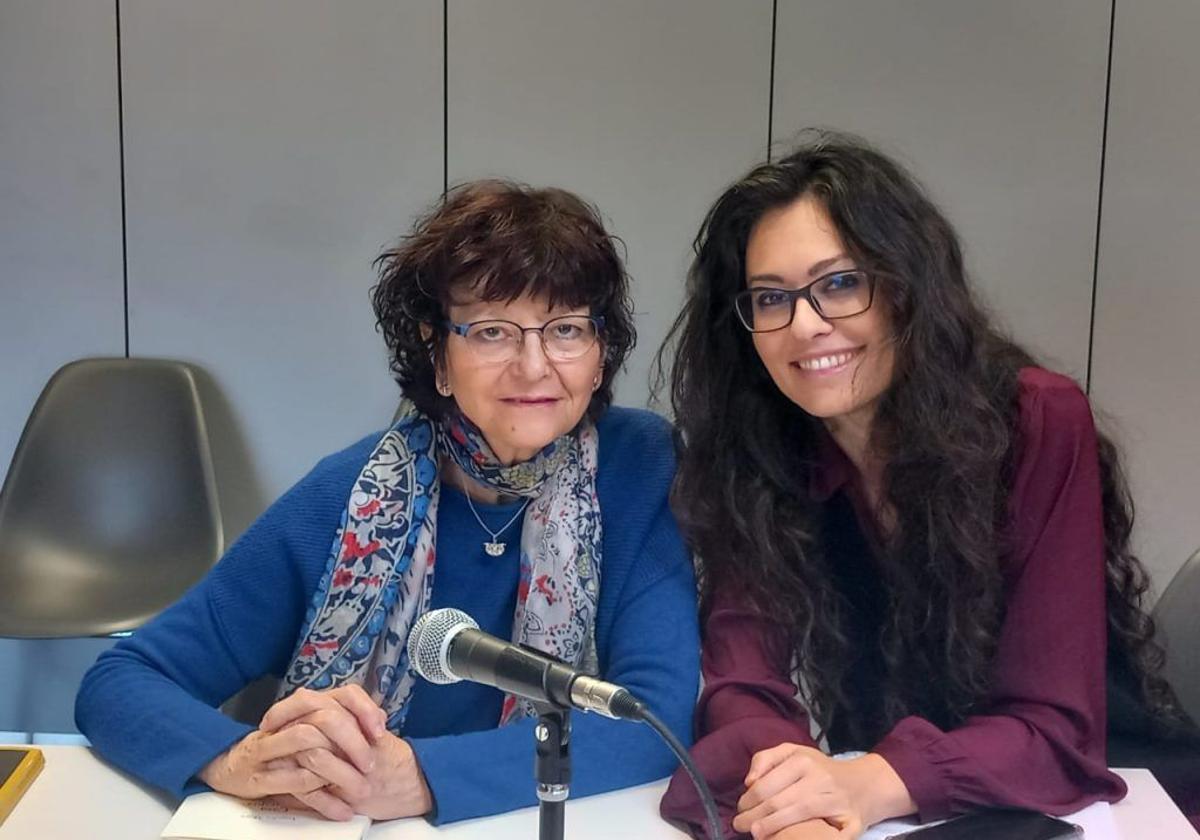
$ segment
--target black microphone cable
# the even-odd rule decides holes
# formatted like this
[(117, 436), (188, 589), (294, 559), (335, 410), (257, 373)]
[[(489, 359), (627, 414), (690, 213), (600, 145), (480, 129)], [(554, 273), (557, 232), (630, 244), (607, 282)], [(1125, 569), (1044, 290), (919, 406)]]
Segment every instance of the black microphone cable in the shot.
[(700, 797), (708, 823), (710, 840), (725, 840), (714, 799), (706, 782), (696, 767), (688, 751), (670, 729), (647, 708), (642, 704), (640, 719), (652, 728), (669, 747), (688, 774)]

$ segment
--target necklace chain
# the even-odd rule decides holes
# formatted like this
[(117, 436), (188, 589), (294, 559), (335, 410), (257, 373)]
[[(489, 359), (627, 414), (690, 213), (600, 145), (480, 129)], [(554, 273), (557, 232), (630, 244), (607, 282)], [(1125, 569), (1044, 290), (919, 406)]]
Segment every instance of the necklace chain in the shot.
[(483, 543), (484, 550), (490, 556), (499, 556), (503, 554), (506, 548), (506, 542), (499, 542), (499, 537), (508, 529), (525, 510), (531, 500), (527, 498), (504, 526), (495, 531), (488, 527), (475, 508), (464, 479), (461, 484), (469, 509), (479, 525), (491, 536), (491, 540)]

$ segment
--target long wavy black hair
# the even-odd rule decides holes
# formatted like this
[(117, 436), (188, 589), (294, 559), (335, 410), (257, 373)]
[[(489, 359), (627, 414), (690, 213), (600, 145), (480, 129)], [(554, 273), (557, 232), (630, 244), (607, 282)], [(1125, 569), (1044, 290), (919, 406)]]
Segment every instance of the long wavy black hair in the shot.
[[(815, 460), (819, 423), (780, 393), (730, 309), (734, 294), (745, 286), (745, 250), (752, 230), (763, 214), (809, 195), (821, 203), (857, 265), (888, 278), (877, 287), (876, 304), (889, 307), (896, 359), (894, 377), (879, 403), (870, 446), (885, 459), (883, 498), (896, 516), (880, 565), (889, 605), (881, 633), (885, 677), (884, 724), (915, 713), (946, 727), (962, 721), (985, 695), (1004, 612), (1001, 558), (1006, 549), (1006, 516), (1018, 441), (1018, 371), (1036, 361), (994, 327), (969, 288), (958, 238), (944, 216), (902, 166), (853, 137), (821, 131), (779, 161), (760, 165), (726, 190), (708, 213), (696, 240), (684, 307), (658, 357), (660, 388), (667, 357), (674, 355), (669, 391), (682, 442), (672, 505), (701, 564), (702, 610), (720, 587), (739, 587), (761, 613), (777, 621), (796, 668), (797, 686), (816, 722), (828, 731), (836, 710), (854, 708), (845, 686), (852, 657), (841, 618), (847, 607), (835, 588), (821, 547), (819, 510), (804, 491)], [(1142, 602), (1149, 579), (1130, 546), (1133, 509), (1116, 448), (1103, 434), (1099, 438), (1104, 520), (1110, 648), (1118, 652), (1146, 706), (1173, 716), (1178, 705), (1160, 674), (1164, 656)]]

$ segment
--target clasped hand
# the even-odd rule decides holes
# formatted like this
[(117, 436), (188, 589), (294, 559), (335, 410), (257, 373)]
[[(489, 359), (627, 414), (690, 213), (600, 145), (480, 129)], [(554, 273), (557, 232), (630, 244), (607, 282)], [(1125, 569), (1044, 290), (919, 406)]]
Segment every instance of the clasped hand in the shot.
[(243, 798), (290, 797), (330, 819), (345, 820), (358, 813), (379, 820), (424, 814), (432, 808), (432, 797), (409, 743), (387, 731), (385, 714), (357, 684), (320, 692), (301, 689), (270, 707), (259, 727), (205, 767), (198, 777), (213, 789)]
[(853, 794), (857, 787), (854, 783), (854, 761), (836, 761), (815, 748), (785, 742), (776, 747), (760, 751), (753, 756), (745, 781), (746, 791), (737, 803), (738, 812), (733, 821), (735, 831), (750, 833), (755, 840), (795, 840), (824, 837), (857, 838), (865, 828), (862, 806)]

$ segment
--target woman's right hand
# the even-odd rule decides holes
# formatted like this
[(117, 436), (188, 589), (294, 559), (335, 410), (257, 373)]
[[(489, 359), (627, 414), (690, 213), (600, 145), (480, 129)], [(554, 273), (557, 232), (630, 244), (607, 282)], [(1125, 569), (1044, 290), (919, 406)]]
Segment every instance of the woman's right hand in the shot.
[[(823, 820), (839, 831), (839, 837), (858, 838), (866, 825), (879, 821), (865, 818), (867, 794), (879, 796), (872, 783), (882, 776), (883, 768), (895, 775), (881, 758), (876, 763), (870, 756), (841, 762), (810, 746), (791, 743), (785, 743), (755, 753), (745, 779), (746, 791), (736, 804), (739, 811), (732, 823), (734, 830), (750, 833), (757, 840), (779, 837), (781, 832), (790, 825), (812, 823)], [(908, 788), (901, 787), (906, 798)]]
[(793, 824), (770, 836), (767, 840), (844, 840), (845, 836), (842, 831), (823, 820), (812, 820), (801, 823)]
[[(329, 783), (326, 779), (304, 766), (302, 756), (307, 750), (325, 748), (298, 726), (286, 732), (273, 734), (256, 731), (250, 733), (228, 750), (215, 758), (198, 773), (197, 777), (214, 790), (244, 799), (259, 799), (273, 796), (309, 794), (321, 790)], [(332, 809), (328, 813), (318, 808), (329, 819), (348, 819), (352, 814), (348, 808)]]
[[(263, 728), (251, 733), (202, 769), (197, 777), (215, 790), (248, 799), (288, 795), (304, 798), (304, 802), (327, 818), (343, 821), (354, 816), (351, 807), (342, 799), (322, 790), (332, 784), (355, 797), (365, 797), (372, 791), (366, 775), (374, 771), (374, 753), (365, 733), (377, 741), (379, 732), (385, 732), (382, 710), (369, 701), (364, 692), (338, 689), (328, 692), (312, 692), (302, 689), (271, 707), (263, 718)], [(295, 720), (301, 712), (315, 714), (314, 723)]]

